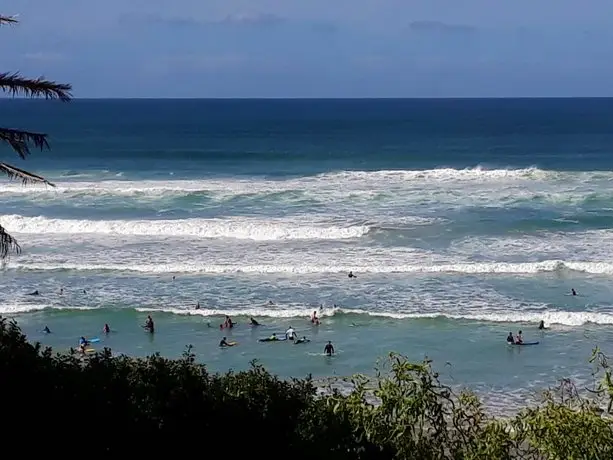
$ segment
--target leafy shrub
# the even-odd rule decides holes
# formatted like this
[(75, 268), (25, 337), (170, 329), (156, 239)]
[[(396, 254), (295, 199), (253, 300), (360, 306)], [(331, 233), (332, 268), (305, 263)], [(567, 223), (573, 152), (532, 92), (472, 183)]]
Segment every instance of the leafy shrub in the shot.
[(30, 344), (15, 323), (0, 317), (0, 393), (3, 397), (3, 439), (9, 442), (5, 448), (27, 453), (91, 455), (96, 453), (146, 456), (210, 454), (230, 458), (259, 455), (325, 460), (446, 459), (613, 459), (613, 436), (611, 419), (602, 416), (597, 403), (612, 397), (610, 370), (604, 356), (596, 349), (594, 359), (603, 378), (593, 391), (595, 398), (583, 399), (567, 380), (558, 390), (548, 392), (540, 405), (520, 410), (517, 416), (509, 419), (490, 418), (474, 393), (465, 392), (456, 395), (438, 379), (429, 362), (411, 363), (400, 355), (392, 354), (373, 380), (359, 374), (351, 378), (353, 390), (346, 395), (332, 389), (326, 396), (318, 396), (312, 379), (280, 380), (255, 363), (249, 371), (211, 375), (203, 365), (197, 364), (189, 347), (181, 359), (172, 360), (156, 355), (146, 358), (112, 357), (109, 349), (84, 359), (75, 353), (55, 354), (37, 344)]

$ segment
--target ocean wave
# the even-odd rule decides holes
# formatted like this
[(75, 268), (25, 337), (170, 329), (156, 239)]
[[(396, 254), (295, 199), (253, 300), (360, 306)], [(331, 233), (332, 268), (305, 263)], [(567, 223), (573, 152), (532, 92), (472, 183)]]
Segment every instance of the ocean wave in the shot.
[[(587, 324), (604, 325), (613, 325), (613, 313), (601, 312), (585, 312), (558, 310), (532, 311), (488, 311), (451, 313), (443, 311), (430, 311), (426, 312), (412, 311), (372, 311), (352, 308), (334, 307), (327, 307), (320, 311), (318, 307), (310, 305), (302, 307), (296, 306), (289, 308), (278, 306), (266, 306), (246, 308), (236, 308), (200, 309), (173, 307), (138, 307), (131, 310), (143, 313), (161, 313), (208, 318), (219, 317), (229, 315), (236, 319), (241, 317), (246, 318), (298, 319), (302, 318), (306, 321), (315, 309), (322, 321), (332, 317), (357, 321), (361, 318), (376, 318), (398, 320), (442, 320), (499, 323), (521, 323), (536, 324), (542, 320), (548, 325), (556, 325), (572, 327), (582, 326)], [(0, 314), (21, 314), (45, 310), (82, 311), (103, 310), (105, 307), (82, 307), (70, 306), (19, 304), (0, 306)]]
[(96, 195), (100, 194), (113, 195), (167, 195), (171, 193), (181, 194), (203, 192), (217, 192), (231, 195), (261, 193), (273, 193), (296, 190), (330, 188), (370, 189), (374, 186), (387, 187), (391, 185), (410, 186), (416, 182), (435, 183), (473, 182), (500, 183), (500, 181), (518, 181), (555, 179), (564, 174), (553, 171), (544, 171), (535, 167), (518, 169), (487, 169), (476, 167), (461, 169), (444, 168), (424, 170), (344, 171), (297, 178), (274, 180), (256, 178), (246, 179), (164, 180), (108, 180), (84, 182), (58, 180), (55, 188), (40, 186), (25, 187), (16, 183), (7, 183), (0, 185), (0, 194), (18, 194), (22, 195), (49, 194), (61, 195), (78, 193)]
[(9, 232), (28, 234), (104, 234), (134, 236), (163, 236), (209, 238), (229, 238), (261, 241), (276, 240), (298, 240), (302, 239), (315, 240), (333, 240), (359, 238), (370, 232), (370, 227), (363, 225), (333, 226), (325, 223), (303, 224), (296, 220), (239, 218), (213, 219), (153, 220), (76, 220), (50, 219), (43, 217), (27, 217), (16, 215), (0, 216), (3, 225)]
[(538, 324), (542, 319), (548, 325), (580, 326), (588, 323), (602, 325), (613, 325), (613, 314), (601, 312), (545, 311), (535, 312), (531, 311), (489, 312), (470, 313), (426, 312), (396, 312), (374, 311), (338, 307), (334, 308), (325, 308), (322, 312), (311, 306), (300, 309), (296, 308), (290, 309), (257, 308), (237, 309), (209, 309), (191, 310), (179, 308), (136, 308), (137, 311), (146, 312), (162, 311), (162, 312), (180, 315), (199, 315), (205, 317), (215, 317), (229, 315), (234, 317), (281, 318), (309, 318), (313, 311), (317, 310), (320, 318), (324, 321), (326, 317), (344, 316), (389, 318), (401, 320), (440, 319), (500, 323), (527, 323)]
[(163, 263), (151, 264), (105, 264), (47, 263), (9, 261), (5, 267), (7, 269), (25, 271), (88, 271), (111, 272), (129, 272), (159, 274), (170, 273), (215, 274), (310, 274), (347, 273), (350, 269), (358, 276), (365, 274), (424, 273), (489, 274), (505, 274), (526, 275), (550, 272), (574, 271), (594, 274), (613, 275), (613, 262), (594, 262), (547, 260), (539, 262), (529, 262), (509, 263), (505, 262), (457, 263), (426, 265), (392, 265), (388, 264), (355, 266), (339, 265), (286, 265), (262, 264), (258, 265), (186, 263), (167, 264)]
[(127, 180), (69, 181), (58, 178), (56, 188), (37, 186), (24, 187), (16, 183), (0, 184), (0, 193), (7, 201), (24, 200), (41, 205), (62, 201), (64, 207), (82, 208), (86, 204), (106, 208), (116, 198), (122, 209), (133, 208), (135, 212), (144, 209), (176, 209), (188, 211), (219, 206), (273, 208), (291, 206), (295, 208), (306, 207), (313, 213), (318, 207), (343, 205), (345, 212), (368, 204), (368, 214), (374, 214), (370, 207), (397, 213), (409, 204), (430, 209), (481, 206), (507, 207), (578, 206), (597, 207), (609, 203), (612, 196), (613, 173), (599, 172), (564, 172), (548, 171), (535, 168), (511, 169), (486, 169), (477, 167), (462, 169), (359, 171), (344, 171), (296, 178), (272, 179), (258, 177), (244, 178), (213, 178), (194, 180)]

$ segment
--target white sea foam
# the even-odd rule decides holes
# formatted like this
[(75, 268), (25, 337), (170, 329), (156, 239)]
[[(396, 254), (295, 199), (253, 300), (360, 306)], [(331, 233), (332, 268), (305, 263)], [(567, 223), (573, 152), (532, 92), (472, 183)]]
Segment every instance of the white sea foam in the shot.
[(320, 221), (319, 226), (301, 223), (299, 219), (257, 219), (236, 217), (221, 219), (146, 220), (74, 220), (50, 219), (43, 217), (25, 217), (17, 215), (6, 215), (0, 217), (3, 226), (11, 232), (27, 234), (104, 234), (138, 236), (170, 236), (208, 238), (226, 238), (245, 239), (262, 241), (271, 240), (306, 239), (346, 239), (363, 237), (371, 228), (363, 225), (332, 226)]
[(431, 273), (484, 274), (531, 274), (569, 270), (594, 274), (613, 275), (613, 263), (607, 262), (576, 262), (556, 260), (550, 260), (539, 262), (513, 263), (463, 263), (432, 265), (367, 265), (363, 266), (355, 265), (310, 265), (297, 263), (292, 265), (258, 265), (240, 264), (214, 265), (203, 263), (168, 263), (146, 264), (86, 264), (57, 262), (53, 263), (21, 262), (15, 260), (8, 263), (5, 268), (20, 270), (57, 270), (134, 272), (158, 274), (169, 273), (234, 274), (238, 273), (261, 274), (308, 274), (347, 273), (348, 267), (357, 274)]
[[(202, 208), (207, 203), (222, 203), (233, 199), (257, 200), (260, 206), (265, 202), (278, 204), (283, 203), (321, 205), (343, 207), (343, 215), (361, 216), (368, 219), (384, 216), (397, 218), (410, 205), (430, 210), (474, 206), (504, 207), (529, 205), (535, 207), (549, 204), (558, 205), (575, 205), (591, 200), (609, 200), (613, 195), (613, 174), (604, 172), (564, 172), (546, 171), (535, 168), (513, 169), (488, 169), (478, 167), (463, 169), (446, 168), (426, 170), (348, 171), (281, 180), (254, 178), (215, 178), (195, 180), (108, 180), (85, 182), (58, 180), (56, 188), (38, 186), (24, 187), (15, 183), (0, 184), (0, 195), (30, 200), (40, 204), (69, 199), (63, 205), (80, 207), (84, 203), (95, 203), (106, 206), (112, 198), (128, 198), (134, 203), (163, 210), (169, 200), (195, 194), (202, 194), (204, 203), (192, 200), (173, 205), (185, 209)], [(340, 209), (332, 209), (330, 213), (337, 213)], [(362, 205), (375, 205), (374, 209)]]
[(580, 326), (590, 323), (600, 325), (613, 325), (613, 313), (598, 312), (548, 311), (515, 311), (501, 312), (485, 311), (481, 313), (477, 312), (453, 313), (442, 311), (418, 312), (398, 312), (370, 311), (361, 309), (337, 308), (325, 308), (322, 312), (312, 305), (301, 308), (266, 307), (214, 309), (172, 308), (136, 308), (137, 311), (148, 312), (161, 311), (174, 314), (209, 317), (229, 315), (246, 317), (291, 318), (309, 318), (314, 309), (314, 307), (322, 320), (339, 315), (364, 315), (372, 317), (388, 318), (402, 320), (409, 320), (445, 318), (455, 320), (476, 321), (498, 323), (522, 323), (535, 324), (542, 320), (549, 325)]
[(0, 194), (69, 193), (101, 193), (122, 195), (143, 194), (162, 194), (170, 192), (206, 192), (215, 191), (231, 193), (251, 193), (272, 192), (327, 187), (368, 190), (370, 186), (377, 185), (382, 186), (407, 185), (411, 182), (432, 182), (445, 183), (461, 181), (491, 182), (529, 180), (545, 180), (558, 178), (562, 173), (541, 170), (535, 167), (519, 169), (488, 169), (477, 167), (462, 169), (445, 168), (425, 170), (344, 171), (284, 180), (246, 179), (167, 180), (148, 180), (138, 181), (110, 180), (86, 182), (56, 180), (56, 188), (37, 186), (26, 188), (17, 183), (5, 183), (0, 186)]

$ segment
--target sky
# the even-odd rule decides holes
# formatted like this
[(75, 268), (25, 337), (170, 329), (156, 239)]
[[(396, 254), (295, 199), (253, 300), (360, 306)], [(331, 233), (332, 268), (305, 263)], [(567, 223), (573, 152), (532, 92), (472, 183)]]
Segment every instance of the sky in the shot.
[(90, 98), (129, 97), (167, 98), (256, 97), (532, 97), (613, 96), (613, 2), (602, 0), (441, 0), (111, 0), (100, 2), (85, 0), (13, 0), (0, 7), (2, 15), (18, 15), (19, 25), (0, 27), (0, 71), (15, 71), (73, 84), (75, 97)]

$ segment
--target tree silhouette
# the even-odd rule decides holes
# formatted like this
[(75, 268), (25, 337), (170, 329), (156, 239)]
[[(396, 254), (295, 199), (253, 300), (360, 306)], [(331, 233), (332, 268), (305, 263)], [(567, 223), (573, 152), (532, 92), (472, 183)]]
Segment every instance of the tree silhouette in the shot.
[[(37, 97), (48, 99), (58, 99), (64, 102), (69, 101), (72, 97), (70, 93), (72, 88), (70, 84), (63, 84), (48, 80), (42, 77), (32, 79), (23, 77), (17, 72), (0, 72), (0, 90), (11, 97), (19, 96), (32, 98)], [(24, 130), (0, 127), (0, 141), (8, 145), (21, 159), (25, 159), (31, 153), (31, 149), (50, 149), (46, 134)], [(51, 186), (55, 185), (40, 176), (21, 169), (4, 162), (0, 161), (0, 172), (4, 173), (11, 180), (19, 180), (25, 185), (33, 183), (41, 183)], [(0, 259), (5, 259), (11, 253), (19, 253), (21, 249), (15, 238), (10, 235), (5, 228), (0, 225)], [(11, 25), (18, 22), (15, 17), (0, 15), (0, 26)]]

